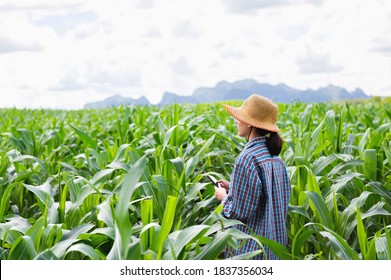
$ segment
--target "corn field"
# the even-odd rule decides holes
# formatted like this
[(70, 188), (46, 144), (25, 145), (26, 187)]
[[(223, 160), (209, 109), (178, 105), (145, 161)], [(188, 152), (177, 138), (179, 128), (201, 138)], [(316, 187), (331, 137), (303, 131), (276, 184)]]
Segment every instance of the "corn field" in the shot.
[[(291, 180), (292, 192), (287, 221), (289, 243), (287, 247), (259, 236), (247, 235), (230, 227), (240, 221), (224, 219), (220, 214), (222, 207), (214, 197), (214, 188), (206, 178), (207, 173), (228, 181), (236, 157), (245, 146), (245, 139), (237, 136), (235, 125), (220, 103), (193, 105), (173, 105), (161, 107), (129, 106), (99, 110), (60, 111), (54, 110), (0, 109), (0, 260), (24, 259), (53, 260), (75, 259), (112, 260), (153, 260), (218, 259), (226, 245), (240, 246), (240, 240), (254, 239), (262, 246), (267, 245), (282, 259), (356, 260), (391, 259), (391, 104), (372, 101), (363, 103), (279, 104), (280, 112), (278, 123), (285, 141), (281, 155), (287, 165)], [(263, 251), (259, 251), (235, 257), (237, 259), (249, 259)], [(241, 103), (229, 102), (236, 106)]]

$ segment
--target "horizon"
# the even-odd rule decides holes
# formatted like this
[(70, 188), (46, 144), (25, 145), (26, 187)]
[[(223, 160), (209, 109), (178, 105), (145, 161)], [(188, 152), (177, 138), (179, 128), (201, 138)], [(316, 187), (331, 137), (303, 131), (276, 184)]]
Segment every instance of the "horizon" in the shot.
[[(166, 94), (172, 94), (183, 97), (189, 97), (193, 96), (195, 92), (199, 89), (204, 88), (215, 88), (221, 83), (228, 82), (226, 83), (232, 84), (231, 85), (236, 83), (241, 82), (248, 80), (252, 80), (260, 84), (260, 85), (283, 86), (289, 87), (290, 89), (297, 90), (301, 90), (301, 89), (294, 88), (284, 83), (271, 84), (267, 83), (260, 83), (257, 81), (253, 79), (244, 79), (239, 81), (235, 81), (231, 83), (224, 80), (223, 80), (219, 82), (213, 87), (202, 87), (202, 86), (195, 89), (191, 95), (183, 95), (173, 92), (169, 92), (165, 91), (162, 95), (161, 99), (156, 103), (157, 102), (152, 102), (145, 96), (141, 96), (136, 98), (130, 97), (125, 96), (120, 94), (114, 94), (106, 98), (94, 101), (93, 102), (84, 104), (84, 106), (89, 104), (98, 102), (98, 103), (114, 97), (124, 98), (128, 98), (133, 100), (136, 101), (144, 98), (148, 101), (150, 105), (158, 105), (162, 102), (165, 95)], [(324, 86), (320, 86), (316, 88), (307, 88), (302, 90), (304, 91), (310, 90), (315, 91), (317, 91), (323, 89), (325, 89), (331, 87), (335, 87), (341, 89), (348, 90), (344, 88), (336, 85), (330, 84)], [(357, 87), (353, 90), (347, 92), (352, 93), (358, 91), (362, 91), (368, 98), (374, 97), (374, 95), (372, 95), (363, 91), (363, 90)], [(263, 95), (260, 92), (256, 94), (258, 94)]]
[[(291, 89), (296, 90), (300, 90), (304, 91), (309, 90), (316, 91), (330, 87), (336, 87), (340, 89), (346, 90), (350, 93), (357, 91), (361, 91), (369, 98), (377, 97), (368, 93), (357, 87), (350, 91), (343, 87), (337, 85), (331, 84), (326, 85), (313, 88), (298, 89), (290, 86), (285, 83), (279, 83), (273, 84), (265, 83), (261, 83), (253, 79), (244, 79), (242, 80), (232, 82), (228, 82), (224, 80), (218, 82), (213, 86), (209, 87), (205, 87), (201, 86), (197, 88), (189, 95), (181, 95), (177, 93), (164, 91), (161, 97), (157, 102), (153, 102), (145, 96), (133, 97), (119, 94), (115, 93), (107, 97), (102, 99), (94, 100), (91, 102), (84, 103), (81, 107), (77, 108), (67, 108), (45, 107), (36, 107), (32, 108), (26, 107), (0, 107), (0, 109), (5, 109), (9, 108), (14, 109), (28, 109), (47, 110), (45, 109), (52, 110), (79, 110), (86, 109), (85, 106), (89, 104), (103, 102), (108, 99), (115, 97), (124, 98), (128, 98), (136, 101), (144, 98), (148, 101), (149, 105), (154, 106), (159, 105), (163, 100), (165, 94), (172, 94), (183, 97), (191, 97), (197, 89), (204, 88), (213, 88), (217, 87), (221, 83), (226, 82), (232, 84), (248, 80), (252, 80), (262, 85), (281, 86), (285, 86)], [(389, 96), (379, 96), (380, 98), (384, 98)], [(240, 99), (231, 99), (234, 100), (242, 100)], [(285, 103), (283, 102), (276, 102), (279, 103)], [(227, 102), (228, 100), (223, 99)], [(260, 92), (256, 94), (261, 94)], [(210, 101), (206, 103), (211, 103)]]

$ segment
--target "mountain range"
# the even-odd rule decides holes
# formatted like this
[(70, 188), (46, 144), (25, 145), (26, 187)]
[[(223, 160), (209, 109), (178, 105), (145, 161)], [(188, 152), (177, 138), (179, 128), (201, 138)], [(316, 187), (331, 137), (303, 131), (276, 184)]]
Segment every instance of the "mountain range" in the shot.
[[(265, 83), (259, 83), (251, 78), (234, 82), (221, 81), (214, 87), (201, 87), (196, 89), (191, 96), (183, 96), (173, 93), (165, 92), (158, 106), (171, 104), (175, 103), (180, 104), (186, 103), (190, 104), (205, 103), (229, 100), (243, 100), (253, 93), (257, 93), (266, 97), (278, 103), (307, 102), (305, 103), (336, 101), (350, 99), (366, 99), (371, 97), (358, 88), (354, 91), (350, 92), (343, 88), (333, 85), (329, 85), (325, 87), (318, 88), (317, 90), (311, 89), (301, 90), (290, 87), (284, 84), (273, 85)], [(147, 98), (143, 97), (136, 99), (115, 95), (103, 100), (85, 104), (84, 108), (100, 108), (115, 107), (121, 105), (149, 105), (150, 103)]]

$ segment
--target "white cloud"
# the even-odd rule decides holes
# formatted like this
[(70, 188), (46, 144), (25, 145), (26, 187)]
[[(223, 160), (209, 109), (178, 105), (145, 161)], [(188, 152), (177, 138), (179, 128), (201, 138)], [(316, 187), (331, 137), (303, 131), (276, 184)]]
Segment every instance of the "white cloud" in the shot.
[[(48, 106), (73, 107), (85, 101), (91, 101), (119, 93), (131, 97), (145, 96), (154, 103), (158, 102), (165, 91), (188, 95), (200, 86), (213, 86), (221, 80), (233, 81), (248, 78), (274, 84), (281, 83), (300, 88), (315, 88), (332, 83), (349, 89), (359, 87), (368, 92), (379, 95), (389, 93), (390, 60), (391, 32), (391, 4), (387, 1), (326, 0), (322, 1), (291, 0), (265, 1), (184, 1), (168, 0), (164, 1), (120, 0), (105, 1), (49, 0), (21, 0), (16, 2), (4, 1), (0, 5), (0, 107), (15, 103), (39, 107), (39, 101)], [(8, 95), (13, 96), (12, 100), (6, 99)]]
[(183, 22), (182, 21), (177, 23), (174, 27), (173, 29), (173, 33), (174, 37), (179, 38), (191, 38), (195, 39), (199, 37), (200, 36), (200, 32), (197, 29), (191, 22), (190, 20), (187, 20)]
[(305, 54), (297, 59), (297, 63), (299, 67), (299, 71), (304, 74), (323, 73), (338, 72), (344, 68), (335, 64), (331, 61), (330, 56), (326, 53), (314, 53), (308, 50)]
[(24, 42), (21, 40), (17, 41), (13, 38), (1, 37), (0, 35), (0, 53), (7, 53), (25, 51), (30, 51), (34, 52), (38, 51), (42, 51), (43, 49), (42, 45), (36, 42)]
[(2, 95), (1, 107), (18, 108), (26, 108), (39, 109), (43, 108), (62, 109), (78, 109), (83, 108), (84, 104), (99, 99), (103, 99), (113, 95), (110, 93), (102, 94), (97, 97), (95, 92), (84, 90), (80, 91), (60, 92), (52, 91), (54, 92), (43, 92), (32, 90), (17, 89), (4, 87), (0, 85), (0, 92), (8, 92), (13, 91), (12, 95), (8, 94)]
[(96, 14), (91, 11), (77, 11), (75, 12), (70, 12), (66, 14), (60, 15), (52, 15), (44, 16), (32, 21), (33, 24), (37, 26), (49, 26), (61, 36), (62, 35), (86, 22), (90, 22), (96, 20)]
[(49, 29), (45, 28), (40, 28), (35, 26), (31, 24), (27, 16), (22, 14), (12, 14), (6, 13), (1, 15), (0, 20), (0, 41), (1, 39), (0, 52), (3, 53), (23, 51), (43, 51), (48, 39), (54, 36)]
[(172, 68), (174, 73), (180, 75), (189, 76), (193, 74), (194, 72), (194, 70), (190, 67), (188, 62), (187, 61), (184, 57), (182, 57), (180, 58), (172, 64)]
[(230, 0), (225, 0), (223, 2), (227, 11), (235, 13), (242, 13), (255, 14), (258, 10), (263, 9), (273, 8), (280, 7), (285, 7), (295, 5), (309, 4), (314, 5), (322, 5), (324, 1), (322, 0), (248, 0), (244, 1)]
[(387, 44), (380, 44), (372, 49), (374, 51), (386, 56), (391, 56), (391, 44), (385, 43)]
[(0, 5), (0, 12), (43, 12), (47, 13), (58, 12), (64, 12), (64, 10), (73, 10), (76, 8), (80, 7), (79, 1), (71, 0), (68, 1), (66, 0), (49, 1), (43, 0), (18, 0), (17, 2), (4, 0)]
[(155, 3), (155, 1), (153, 0), (137, 0), (136, 3), (136, 7), (138, 8), (145, 9), (149, 9), (153, 8), (153, 7)]

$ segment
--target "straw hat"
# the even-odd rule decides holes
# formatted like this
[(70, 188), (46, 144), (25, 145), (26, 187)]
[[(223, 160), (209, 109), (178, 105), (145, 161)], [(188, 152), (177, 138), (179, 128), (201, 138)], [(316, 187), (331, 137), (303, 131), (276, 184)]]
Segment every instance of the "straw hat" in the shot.
[(259, 128), (274, 132), (278, 132), (280, 131), (276, 124), (277, 119), (278, 115), (278, 107), (274, 102), (267, 98), (256, 94), (253, 94), (247, 98), (240, 107), (236, 108), (225, 104), (223, 105), (228, 112), (230, 114), (236, 119), (248, 125)]

